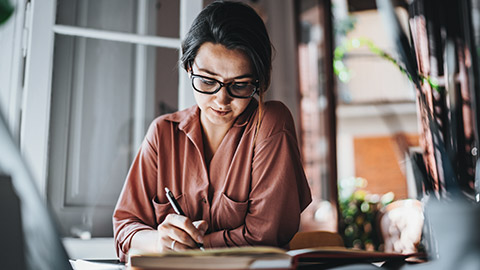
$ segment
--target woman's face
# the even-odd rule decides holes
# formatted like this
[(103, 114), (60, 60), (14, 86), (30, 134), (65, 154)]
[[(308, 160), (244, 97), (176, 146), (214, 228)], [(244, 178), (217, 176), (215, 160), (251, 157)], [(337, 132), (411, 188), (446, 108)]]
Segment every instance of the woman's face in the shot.
[[(252, 66), (249, 58), (242, 50), (230, 50), (222, 45), (208, 42), (202, 45), (199, 49), (191, 70), (189, 71), (194, 74), (212, 78), (224, 83), (234, 82), (252, 82), (254, 79)], [(214, 127), (230, 127), (238, 116), (244, 111), (250, 102), (251, 98), (240, 99), (229, 96), (226, 88), (222, 87), (216, 94), (211, 95), (200, 93), (194, 90), (195, 99), (201, 111), (200, 117), (203, 128)]]

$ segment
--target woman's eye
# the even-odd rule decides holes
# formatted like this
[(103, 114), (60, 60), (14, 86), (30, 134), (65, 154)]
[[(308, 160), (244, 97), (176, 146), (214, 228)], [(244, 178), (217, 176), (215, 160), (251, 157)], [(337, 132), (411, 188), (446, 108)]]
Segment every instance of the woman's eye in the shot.
[(201, 81), (203, 84), (208, 85), (215, 85), (216, 83), (215, 81), (206, 79), (204, 78), (202, 78)]
[(245, 82), (237, 82), (239, 83), (234, 83), (232, 86), (232, 88), (236, 90), (240, 90), (244, 89), (248, 87), (249, 83)]

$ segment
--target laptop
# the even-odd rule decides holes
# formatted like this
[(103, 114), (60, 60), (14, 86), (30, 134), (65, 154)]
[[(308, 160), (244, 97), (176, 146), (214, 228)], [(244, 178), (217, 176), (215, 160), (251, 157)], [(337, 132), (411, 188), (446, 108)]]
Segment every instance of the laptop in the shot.
[(2, 269), (43, 269), (47, 270), (62, 269), (72, 269), (67, 253), (61, 241), (56, 224), (45, 200), (41, 198), (29, 169), (10, 133), (4, 117), (0, 111), (0, 202), (2, 206), (0, 210), (0, 264)]

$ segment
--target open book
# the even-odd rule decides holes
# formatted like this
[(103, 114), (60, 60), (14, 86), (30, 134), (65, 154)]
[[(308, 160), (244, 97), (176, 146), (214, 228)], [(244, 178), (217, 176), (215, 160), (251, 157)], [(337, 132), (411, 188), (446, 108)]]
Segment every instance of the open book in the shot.
[(362, 251), (338, 247), (326, 247), (303, 249), (287, 251), (274, 247), (260, 247), (241, 247), (210, 249), (204, 251), (192, 250), (180, 252), (146, 253), (138, 251), (130, 251), (129, 258), (129, 264), (132, 269), (260, 269), (264, 268), (287, 269), (294, 269), (300, 266), (312, 265), (325, 266), (334, 266), (358, 263), (368, 263), (388, 261), (403, 261), (408, 258), (419, 254), (404, 254), (377, 252)]

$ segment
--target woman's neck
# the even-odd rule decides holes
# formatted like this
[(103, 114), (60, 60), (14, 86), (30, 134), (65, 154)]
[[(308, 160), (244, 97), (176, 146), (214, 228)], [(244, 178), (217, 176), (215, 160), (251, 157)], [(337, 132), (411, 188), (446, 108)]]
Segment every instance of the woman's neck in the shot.
[(233, 123), (231, 124), (220, 126), (207, 123), (203, 123), (202, 120), (203, 139), (204, 151), (205, 159), (208, 166), (211, 160), (215, 154), (220, 145), (228, 131), (231, 127)]

